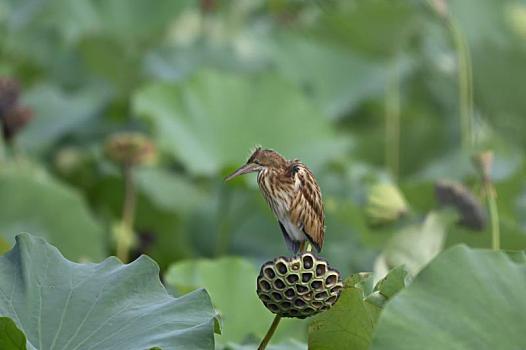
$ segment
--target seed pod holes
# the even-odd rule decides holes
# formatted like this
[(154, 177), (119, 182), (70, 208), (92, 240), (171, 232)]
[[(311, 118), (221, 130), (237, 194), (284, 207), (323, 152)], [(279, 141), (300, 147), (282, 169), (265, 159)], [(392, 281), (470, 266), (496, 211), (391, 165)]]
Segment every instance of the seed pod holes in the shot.
[(305, 318), (329, 309), (337, 300), (343, 287), (339, 271), (331, 268), (325, 260), (310, 253), (306, 253), (289, 258), (279, 257), (262, 265), (257, 281), (257, 294), (266, 307), (273, 313), (286, 317)]

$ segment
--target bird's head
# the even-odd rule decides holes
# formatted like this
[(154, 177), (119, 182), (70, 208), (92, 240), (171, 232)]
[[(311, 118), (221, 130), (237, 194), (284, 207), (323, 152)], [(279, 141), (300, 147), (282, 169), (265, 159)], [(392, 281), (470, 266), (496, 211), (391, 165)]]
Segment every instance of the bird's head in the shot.
[(251, 155), (246, 163), (235, 171), (230, 175), (225, 178), (225, 181), (228, 181), (238, 176), (245, 174), (255, 172), (259, 172), (268, 169), (278, 169), (286, 166), (287, 160), (277, 152), (269, 149), (262, 149), (261, 147), (257, 147)]

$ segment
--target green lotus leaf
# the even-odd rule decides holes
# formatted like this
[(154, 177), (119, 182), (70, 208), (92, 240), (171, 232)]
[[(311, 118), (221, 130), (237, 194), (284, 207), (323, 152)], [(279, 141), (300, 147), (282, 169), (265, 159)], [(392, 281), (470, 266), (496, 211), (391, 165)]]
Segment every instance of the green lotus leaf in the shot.
[(385, 277), (384, 277), (376, 284), (371, 294), (366, 297), (365, 300), (379, 307), (383, 308), (386, 302), (392, 298), (401, 290), (407, 285), (410, 279), (408, 273), (405, 269), (403, 265), (393, 268)]
[(408, 277), (407, 278), (408, 273), (403, 266), (398, 266), (393, 269), (382, 279), (377, 283), (374, 289), (375, 292), (378, 292), (388, 299), (392, 298), (395, 295), (406, 286)]
[(6, 203), (0, 211), (0, 234), (11, 246), (14, 242), (14, 236), (21, 232), (31, 232), (43, 237), (51, 243), (59, 248), (66, 258), (77, 261), (82, 260), (100, 260), (105, 254), (105, 243), (104, 232), (101, 225), (91, 215), (84, 201), (79, 194), (58, 182), (40, 169), (23, 166), (10, 166), (0, 169), (0, 201)]
[(239, 76), (211, 71), (203, 71), (184, 84), (156, 83), (142, 88), (134, 97), (133, 105), (134, 111), (152, 123), (155, 136), (162, 149), (176, 157), (193, 173), (211, 175), (228, 166), (238, 165), (244, 161), (252, 147), (258, 144), (279, 150), (288, 158), (300, 158), (312, 167), (328, 162), (327, 155), (335, 157), (342, 154), (346, 149), (347, 141), (337, 136), (328, 121), (293, 84), (271, 74), (252, 76)]
[(430, 212), (422, 223), (404, 227), (391, 238), (386, 244), (382, 253), (377, 259), (375, 266), (375, 271), (380, 275), (386, 274), (391, 269), (400, 265), (404, 265), (406, 269), (411, 275), (415, 275), (434, 257), (443, 249), (445, 239), (449, 222), (454, 222), (450, 215), (446, 213), (436, 212)]
[(309, 334), (308, 339), (309, 349), (323, 350), (352, 349), (368, 349), (372, 336), (376, 321), (381, 310), (379, 306), (364, 300), (364, 289), (370, 278), (369, 274), (356, 274), (344, 280), (344, 288), (337, 303), (329, 310), (315, 317), (309, 326)]
[(523, 295), (526, 288), (526, 262), (524, 253), (507, 254), (503, 252), (473, 249), (462, 245), (451, 248), (438, 256), (417, 275), (412, 284), (403, 290), (387, 304), (379, 319), (372, 345), (372, 350), (453, 349), (519, 349), (526, 348), (526, 339), (524, 335), (524, 313), (526, 309), (526, 300)]
[(176, 299), (170, 296), (158, 279), (159, 268), (150, 258), (143, 256), (126, 266), (114, 258), (109, 258), (98, 264), (76, 264), (65, 259), (58, 250), (41, 239), (24, 233), (16, 237), (16, 246), (0, 259), (0, 316), (9, 316), (26, 335), (28, 349), (106, 350), (113, 349), (142, 350), (157, 347), (164, 349), (212, 349), (214, 345), (213, 337), (215, 316), (207, 291), (201, 289)]
[(161, 168), (147, 167), (148, 168), (137, 169), (136, 175), (136, 179), (138, 186), (143, 194), (149, 198), (155, 205), (164, 210), (186, 213), (190, 212), (206, 199), (204, 192), (186, 178), (177, 173), (167, 171)]
[(275, 62), (281, 74), (302, 87), (308, 87), (309, 97), (315, 101), (325, 114), (334, 119), (340, 118), (350, 111), (356, 110), (361, 104), (369, 99), (383, 95), (389, 75), (385, 62), (351, 52), (343, 47), (339, 48), (318, 40), (307, 40), (297, 36), (285, 35), (277, 40), (275, 45), (270, 48), (270, 55)]
[(0, 349), (5, 350), (26, 350), (26, 338), (24, 334), (19, 330), (14, 322), (10, 318), (6, 317), (0, 317)]
[(81, 128), (85, 128), (96, 116), (99, 109), (107, 102), (109, 93), (99, 86), (95, 87), (86, 87), (74, 94), (67, 93), (54, 84), (48, 83), (42, 83), (27, 91), (24, 96), (24, 102), (33, 109), (35, 116), (33, 119), (21, 133), (17, 140), (21, 147), (36, 154), (42, 154), (46, 151), (57, 141), (63, 137), (79, 131)]
[[(307, 345), (298, 341), (290, 339), (290, 340), (276, 344), (271, 343), (267, 346), (266, 350), (307, 350)], [(258, 344), (245, 344), (241, 345), (237, 344), (228, 344), (223, 350), (255, 350), (258, 348)]]

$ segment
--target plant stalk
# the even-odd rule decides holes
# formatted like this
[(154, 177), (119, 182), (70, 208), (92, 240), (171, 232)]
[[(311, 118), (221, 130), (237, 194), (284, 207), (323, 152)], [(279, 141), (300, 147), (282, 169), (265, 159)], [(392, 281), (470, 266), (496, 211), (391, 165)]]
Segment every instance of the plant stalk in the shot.
[[(459, 107), (459, 112), (461, 135), (461, 141), (463, 149), (468, 151), (473, 147), (475, 142), (474, 131), (474, 109), (473, 86), (473, 76), (472, 61), (469, 46), (465, 35), (460, 26), (457, 22), (454, 17), (449, 14), (446, 0), (438, 1), (426, 0), (427, 4), (445, 21), (446, 25), (452, 36), (453, 42), (457, 57), (458, 71)], [(436, 6), (441, 4), (442, 2), (442, 6)]]
[(491, 224), (492, 240), (492, 250), (500, 250), (500, 224), (498, 210), (497, 202), (496, 197), (497, 199), (497, 194), (495, 189), (491, 182), (486, 182), (485, 187), (486, 196), (487, 196), (490, 215)]
[[(2, 138), (0, 134), (0, 162), (4, 162), (6, 159), (6, 150), (5, 143), (3, 137)], [(1, 125), (0, 127), (0, 133), (2, 130)]]
[(262, 350), (266, 349), (266, 348), (277, 328), (281, 319), (281, 315), (276, 315), (272, 323), (265, 336), (260, 344), (258, 348), (258, 350)]
[(123, 231), (124, 234), (119, 236), (117, 243), (117, 255), (119, 259), (125, 263), (127, 263), (129, 259), (130, 242), (134, 238), (127, 235), (133, 235), (133, 229), (135, 217), (136, 197), (136, 193), (133, 172), (133, 167), (130, 165), (124, 165), (122, 170), (124, 179), (125, 189), (122, 217)]
[(458, 78), (459, 100), (460, 107), (459, 108), (460, 121), (462, 133), (462, 144), (464, 149), (468, 150), (474, 145), (473, 128), (473, 112), (474, 108), (473, 95), (473, 75), (470, 51), (464, 34), (459, 26), (454, 19), (449, 16), (447, 18), (448, 26), (452, 35), (457, 55), (458, 69)]
[(398, 67), (396, 57), (391, 66), (390, 73), (390, 77), (386, 87), (385, 102), (385, 159), (387, 167), (391, 172), (395, 180), (398, 180), (399, 171), (400, 139), (400, 88)]

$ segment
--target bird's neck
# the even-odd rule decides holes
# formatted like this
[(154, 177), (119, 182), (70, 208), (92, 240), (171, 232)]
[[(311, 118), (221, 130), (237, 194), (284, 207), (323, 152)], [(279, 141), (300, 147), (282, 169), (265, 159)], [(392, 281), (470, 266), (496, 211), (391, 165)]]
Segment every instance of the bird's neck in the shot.
[(258, 174), (257, 180), (260, 187), (263, 186), (269, 187), (271, 183), (279, 187), (287, 183), (289, 179), (286, 175), (286, 169), (282, 169), (278, 167), (268, 167), (261, 170)]
[(263, 169), (259, 171), (257, 177), (257, 181), (260, 186), (263, 184), (264, 180), (267, 176), (271, 175), (271, 170), (268, 168), (263, 168)]
[(258, 178), (263, 177), (270, 176), (268, 177), (280, 176), (284, 174), (285, 174), (286, 169), (285, 168), (277, 167), (266, 167), (259, 171)]

